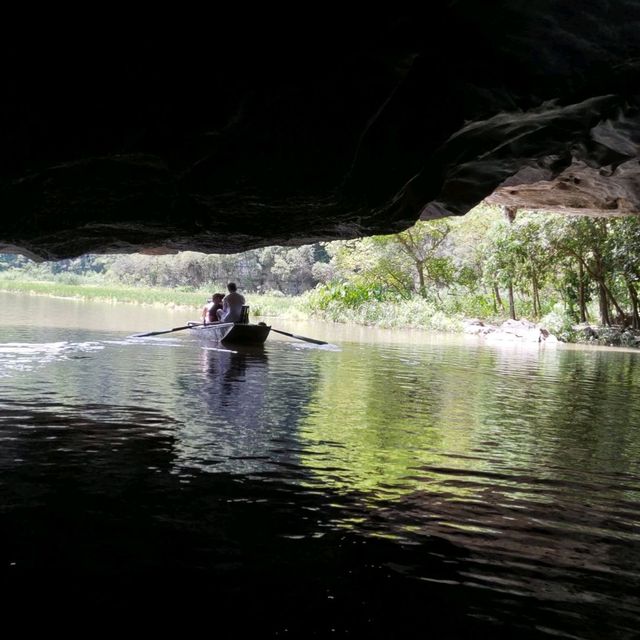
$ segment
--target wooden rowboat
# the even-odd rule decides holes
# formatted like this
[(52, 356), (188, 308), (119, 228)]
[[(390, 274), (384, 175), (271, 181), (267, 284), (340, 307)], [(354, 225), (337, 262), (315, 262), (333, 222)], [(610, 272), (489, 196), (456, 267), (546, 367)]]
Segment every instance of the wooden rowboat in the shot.
[(265, 342), (272, 328), (264, 323), (257, 324), (247, 323), (210, 323), (205, 325), (195, 322), (191, 322), (189, 327), (191, 332), (199, 338), (203, 340), (228, 344), (259, 345)]

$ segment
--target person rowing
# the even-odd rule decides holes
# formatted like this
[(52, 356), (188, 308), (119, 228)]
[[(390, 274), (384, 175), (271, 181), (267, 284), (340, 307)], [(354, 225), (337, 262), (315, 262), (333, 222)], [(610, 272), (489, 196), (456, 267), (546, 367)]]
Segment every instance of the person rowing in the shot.
[(245, 303), (245, 297), (237, 291), (237, 287), (235, 283), (229, 281), (227, 288), (229, 292), (224, 298), (222, 302), (222, 309), (217, 310), (217, 319), (222, 322), (240, 322), (242, 317), (242, 308)]

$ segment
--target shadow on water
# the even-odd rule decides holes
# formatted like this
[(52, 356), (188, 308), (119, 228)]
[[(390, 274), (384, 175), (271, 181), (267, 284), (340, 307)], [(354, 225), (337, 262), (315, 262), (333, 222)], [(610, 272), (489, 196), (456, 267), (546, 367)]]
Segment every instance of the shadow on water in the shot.
[[(175, 441), (166, 428), (172, 421), (153, 409), (91, 405), (49, 407), (33, 413), (18, 403), (8, 404), (2, 416), (4, 438), (0, 522), (5, 607), (14, 615), (20, 612), (58, 613), (71, 605), (77, 615), (126, 615), (153, 627), (183, 618), (186, 624), (204, 624), (219, 631), (230, 625), (239, 633), (250, 630), (269, 636), (282, 633), (323, 636), (335, 633), (365, 633), (370, 637), (404, 637), (435, 632), (439, 638), (481, 637), (482, 628), (501, 638), (501, 628), (490, 621), (465, 617), (490, 606), (491, 593), (464, 587), (463, 573), (467, 554), (464, 549), (437, 538), (418, 545), (366, 536), (332, 524), (336, 516), (361, 500), (361, 496), (308, 489), (280, 480), (195, 471), (188, 475), (172, 473)], [(405, 567), (415, 562), (433, 581), (426, 582), (406, 574)], [(517, 618), (502, 620), (505, 637), (519, 626)], [(11, 424), (30, 424), (31, 438), (19, 433)], [(100, 419), (106, 414), (120, 414), (117, 425)]]

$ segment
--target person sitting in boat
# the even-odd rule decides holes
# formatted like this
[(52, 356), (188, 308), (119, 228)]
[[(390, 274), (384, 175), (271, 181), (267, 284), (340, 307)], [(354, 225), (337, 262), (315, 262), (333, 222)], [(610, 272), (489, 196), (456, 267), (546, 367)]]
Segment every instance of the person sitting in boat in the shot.
[(221, 293), (214, 293), (211, 299), (203, 308), (202, 313), (202, 321), (204, 324), (216, 322), (218, 321), (218, 317), (217, 312), (223, 308), (223, 303), (224, 295)]
[(242, 315), (242, 308), (245, 303), (245, 299), (243, 295), (237, 292), (237, 287), (235, 283), (231, 282), (226, 286), (229, 292), (223, 299), (223, 308), (217, 312), (218, 319), (223, 322), (239, 322)]

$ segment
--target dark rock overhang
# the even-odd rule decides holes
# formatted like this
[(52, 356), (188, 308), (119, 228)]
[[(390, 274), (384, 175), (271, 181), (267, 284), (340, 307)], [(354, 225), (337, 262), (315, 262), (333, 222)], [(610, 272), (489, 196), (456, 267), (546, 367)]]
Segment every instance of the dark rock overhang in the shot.
[(21, 252), (36, 258), (55, 259), (93, 252), (176, 251), (234, 252), (270, 244), (288, 245), (398, 231), (418, 220), (465, 213), (485, 198), (514, 207), (603, 215), (640, 214), (640, 111), (640, 6), (634, 1), (504, 2), (447, 2), (418, 13), (382, 11), (348, 17), (336, 14), (216, 14), (203, 26), (194, 15), (188, 23), (128, 31), (85, 25), (81, 29), (17, 35), (3, 44), (3, 96), (0, 107), (4, 140), (0, 153), (0, 252)]

